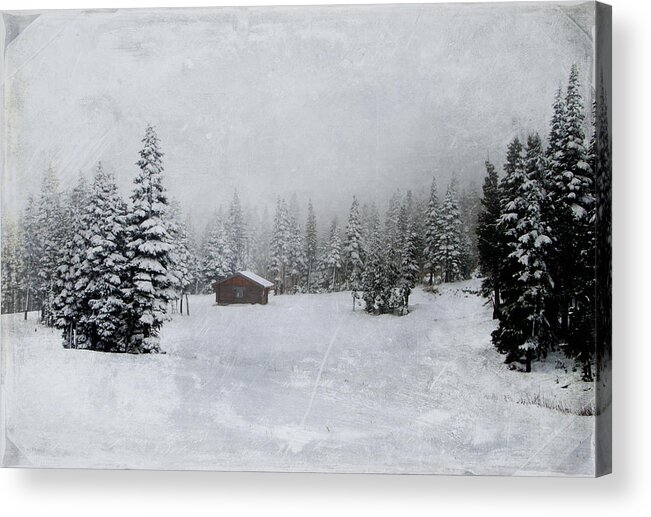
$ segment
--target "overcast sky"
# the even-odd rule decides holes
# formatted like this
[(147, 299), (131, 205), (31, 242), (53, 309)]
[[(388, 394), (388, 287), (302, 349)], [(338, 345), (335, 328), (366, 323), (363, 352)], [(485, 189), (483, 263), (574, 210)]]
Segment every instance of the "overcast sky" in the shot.
[(146, 123), (157, 126), (164, 153), (169, 192), (200, 222), (221, 203), (226, 205), (236, 187), (246, 202), (273, 207), (276, 196), (297, 193), (301, 203), (311, 197), (319, 211), (329, 214), (348, 209), (353, 192), (364, 200), (386, 201), (394, 188), (426, 190), (434, 173), (442, 191), (451, 174), (481, 184), (486, 156), (501, 166), (508, 140), (532, 130), (547, 132), (554, 92), (566, 80), (572, 63), (579, 64), (587, 96), (592, 74), (593, 3), (539, 4), (473, 4), (284, 8), (230, 8), (170, 10), (52, 11), (31, 17), (5, 15), (6, 154), (2, 200), (5, 214), (21, 208), (28, 192), (36, 190), (42, 171), (52, 164), (67, 188), (82, 170), (89, 175), (98, 160), (115, 173), (125, 194), (136, 172), (135, 162)]

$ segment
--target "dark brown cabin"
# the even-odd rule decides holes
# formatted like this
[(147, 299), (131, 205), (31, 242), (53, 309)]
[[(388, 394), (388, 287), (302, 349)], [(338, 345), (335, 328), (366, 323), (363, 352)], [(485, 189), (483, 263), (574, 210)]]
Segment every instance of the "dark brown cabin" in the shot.
[(249, 271), (239, 271), (228, 277), (213, 283), (212, 286), (215, 292), (215, 299), (218, 304), (223, 305), (238, 303), (258, 304), (267, 304), (269, 291), (273, 287), (273, 283)]

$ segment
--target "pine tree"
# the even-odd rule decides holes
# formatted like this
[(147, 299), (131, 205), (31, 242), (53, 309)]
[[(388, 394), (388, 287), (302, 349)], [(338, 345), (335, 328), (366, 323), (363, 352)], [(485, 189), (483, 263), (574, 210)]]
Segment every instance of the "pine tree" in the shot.
[(431, 186), (425, 221), (425, 247), (424, 251), (426, 259), (426, 265), (428, 276), (428, 285), (433, 285), (434, 276), (439, 274), (441, 267), (439, 260), (439, 253), (441, 232), (440, 223), (440, 208), (437, 191), (436, 181), (433, 177)]
[(243, 270), (247, 269), (247, 258), (246, 254), (247, 246), (247, 233), (240, 201), (237, 190), (235, 190), (229, 211), (227, 220), (225, 225), (227, 234), (229, 248), (232, 250), (232, 263), (230, 268), (234, 271)]
[(546, 164), (543, 155), (540, 137), (536, 134), (528, 137), (525, 159), (525, 171), (526, 177), (519, 190), (520, 201), (513, 202), (517, 206), (521, 205), (524, 209), (517, 222), (515, 230), (516, 245), (510, 256), (518, 261), (519, 269), (518, 281), (520, 293), (517, 303), (524, 316), (522, 337), (524, 341), (518, 346), (525, 356), (527, 372), (531, 371), (531, 361), (535, 353), (543, 353), (549, 341), (549, 332), (545, 309), (550, 296), (553, 283), (548, 270), (547, 261), (552, 241), (549, 236), (549, 229), (543, 218), (543, 204), (545, 199), (544, 180)]
[(521, 141), (516, 137), (509, 145), (507, 151), (507, 158), (504, 168), (505, 174), (500, 184), (500, 216), (497, 223), (497, 229), (500, 234), (500, 243), (504, 248), (499, 248), (501, 257), (501, 263), (499, 267), (500, 277), (500, 320), (498, 328), (492, 333), (493, 343), (500, 352), (507, 354), (506, 362), (511, 362), (519, 359), (522, 352), (520, 347), (525, 341), (525, 330), (523, 326), (526, 315), (518, 301), (522, 291), (518, 278), (520, 274), (520, 267), (514, 253), (518, 245), (518, 232), (517, 228), (527, 209), (526, 202), (521, 195), (523, 186), (527, 179)]
[(36, 257), (38, 261), (36, 265), (36, 292), (41, 304), (41, 320), (46, 324), (51, 326), (54, 322), (54, 314), (52, 306), (55, 295), (55, 288), (57, 268), (61, 258), (61, 251), (64, 246), (65, 236), (64, 232), (66, 227), (63, 217), (58, 179), (52, 167), (50, 167), (43, 177), (40, 194), (37, 202), (35, 226), (33, 229), (36, 246), (38, 250)]
[(311, 200), (308, 204), (308, 211), (306, 228), (305, 251), (307, 270), (307, 293), (312, 292), (313, 273), (317, 263), (318, 239), (316, 217)]
[(227, 277), (236, 271), (233, 269), (234, 261), (227, 230), (223, 221), (223, 216), (216, 212), (208, 229), (208, 234), (205, 246), (204, 260), (202, 266), (203, 277), (207, 289), (213, 282)]
[(77, 184), (70, 193), (65, 209), (65, 238), (60, 261), (57, 270), (53, 308), (56, 327), (63, 331), (64, 346), (68, 348), (77, 347), (77, 326), (85, 310), (84, 299), (80, 294), (81, 285), (77, 286), (87, 249), (91, 245), (84, 238), (86, 212), (92, 208), (89, 204), (91, 192), (84, 176), (80, 173)]
[(131, 196), (132, 206), (128, 217), (129, 233), (127, 246), (129, 259), (128, 272), (132, 283), (129, 287), (131, 299), (128, 307), (130, 322), (128, 351), (137, 353), (160, 351), (158, 334), (166, 318), (168, 304), (175, 296), (174, 290), (179, 282), (173, 274), (173, 248), (166, 218), (168, 207), (168, 200), (162, 180), (163, 167), (162, 162), (163, 153), (159, 150), (159, 140), (153, 127), (148, 125), (143, 140), (143, 148), (140, 152), (140, 159), (137, 163), (139, 170), (134, 182), (134, 189)]
[(180, 206), (176, 201), (170, 204), (169, 214), (167, 218), (170, 238), (173, 245), (171, 256), (173, 274), (178, 280), (177, 287), (178, 295), (181, 299), (181, 308), (183, 303), (183, 296), (190, 290), (194, 280), (195, 272), (197, 268), (195, 264), (196, 258), (191, 249), (190, 235), (186, 224), (183, 220)]
[(290, 235), (290, 226), (288, 210), (285, 200), (278, 197), (271, 240), (270, 250), (271, 252), (271, 273), (273, 274), (276, 287), (276, 292), (283, 293), (286, 287), (287, 279), (289, 257)]
[(440, 212), (440, 236), (438, 250), (436, 255), (436, 259), (441, 265), (444, 282), (450, 282), (458, 280), (461, 274), (461, 267), (465, 259), (462, 238), (462, 231), (460, 215), (458, 205), (458, 199), (455, 186), (454, 178), (450, 183), (447, 190), (445, 200)]
[(416, 243), (416, 233), (410, 228), (408, 228), (403, 243), (401, 254), (401, 261), (399, 273), (398, 287), (401, 294), (401, 304), (403, 313), (407, 312), (409, 304), (409, 298), (412, 291), (415, 286), (419, 271)]
[(2, 261), (2, 313), (11, 313), (20, 312), (24, 306), (24, 300), (25, 268), (24, 259), (22, 251), (22, 238), (20, 226), (9, 218), (5, 218), (2, 223), (2, 237), (1, 241), (2, 249), (1, 253)]
[(345, 260), (348, 266), (348, 285), (353, 293), (353, 305), (356, 299), (363, 268), (363, 257), (364, 253), (363, 248), (361, 223), (360, 222), (359, 203), (354, 195), (353, 200), (351, 205), (348, 222), (346, 229), (345, 254)]
[(325, 263), (329, 269), (330, 273), (329, 288), (330, 291), (337, 291), (337, 274), (341, 267), (341, 239), (338, 228), (336, 216), (332, 222), (330, 228), (327, 252), (325, 256)]
[(500, 268), (505, 256), (504, 245), (501, 232), (497, 229), (497, 223), (501, 214), (500, 201), (500, 193), (498, 177), (495, 167), (487, 160), (485, 164), (487, 173), (483, 187), (482, 209), (478, 216), (477, 235), (477, 243), (479, 255), (479, 264), (480, 272), (483, 277), (482, 286), (482, 293), (491, 299), (493, 307), (493, 318), (497, 319), (499, 315), (501, 299), (500, 294), (500, 283), (501, 277)]
[(95, 350), (123, 352), (127, 350), (131, 294), (125, 286), (128, 278), (126, 204), (119, 195), (114, 177), (105, 171), (99, 163), (96, 170), (91, 191), (81, 218), (81, 240), (73, 251), (82, 250), (82, 257), (73, 257), (71, 274), (74, 279), (74, 295), (66, 297), (65, 289), (59, 325), (70, 340), (72, 333), (79, 335), (86, 348)]
[(297, 211), (292, 210), (288, 218), (289, 232), (288, 253), (287, 262), (292, 291), (295, 294), (301, 287), (301, 280), (306, 269), (307, 258), (305, 252), (305, 244), (301, 228), (298, 222), (297, 215)]
[(566, 352), (579, 360), (583, 364), (585, 380), (592, 377), (590, 365), (593, 341), (592, 324), (594, 299), (590, 279), (594, 278), (594, 235), (591, 218), (594, 210), (593, 173), (590, 165), (584, 129), (584, 107), (580, 91), (578, 67), (572, 66), (562, 112), (555, 106), (550, 142), (549, 211), (549, 223), (553, 240), (554, 252), (550, 260), (551, 269), (555, 284), (554, 308), (550, 311), (560, 338), (567, 340)]
[(36, 202), (31, 194), (27, 199), (27, 203), (23, 215), (23, 243), (24, 287), (24, 319), (27, 319), (28, 312), (37, 307), (40, 302), (38, 292), (38, 274), (39, 268), (42, 258), (42, 250), (39, 237)]

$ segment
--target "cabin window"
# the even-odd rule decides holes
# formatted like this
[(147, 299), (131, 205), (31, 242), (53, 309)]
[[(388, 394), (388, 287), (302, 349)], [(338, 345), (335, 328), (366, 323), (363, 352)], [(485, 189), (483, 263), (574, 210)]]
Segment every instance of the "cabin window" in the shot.
[(244, 287), (239, 286), (235, 286), (237, 287), (234, 287), (234, 294), (236, 299), (239, 298), (243, 298), (244, 296)]

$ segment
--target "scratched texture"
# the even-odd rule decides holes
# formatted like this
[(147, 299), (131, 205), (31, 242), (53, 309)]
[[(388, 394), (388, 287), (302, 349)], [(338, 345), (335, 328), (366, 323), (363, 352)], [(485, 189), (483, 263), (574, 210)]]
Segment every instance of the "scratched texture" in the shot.
[[(451, 174), (480, 183), (487, 155), (500, 164), (508, 140), (529, 130), (546, 131), (555, 89), (565, 82), (572, 62), (580, 66), (585, 99), (591, 99), (593, 46), (593, 3), (500, 4), (286, 8), (78, 11), (4, 14), (5, 158), (2, 179), (2, 214), (15, 215), (47, 166), (55, 167), (64, 188), (100, 159), (116, 176), (125, 193), (133, 177), (140, 137), (146, 123), (156, 124), (162, 140), (169, 190), (195, 221), (202, 221), (238, 187), (252, 204), (273, 204), (276, 195), (310, 196), (322, 217), (344, 213), (349, 202), (342, 189), (382, 203), (394, 188), (426, 189), (435, 173), (443, 186)], [(415, 291), (412, 312), (406, 317), (372, 317), (351, 310), (349, 293), (273, 297), (268, 306), (214, 307), (212, 296), (191, 296), (192, 316), (174, 319), (164, 327), (161, 344), (167, 355), (135, 356), (63, 350), (56, 332), (14, 315), (2, 315), (5, 439), (4, 466), (147, 468), (526, 475), (594, 475), (594, 417), (579, 415), (595, 405), (592, 387), (579, 382), (564, 358), (551, 358), (531, 376), (508, 371), (489, 343), (494, 324), (483, 300), (462, 290), (479, 286), (473, 281), (444, 287), (440, 296)]]

